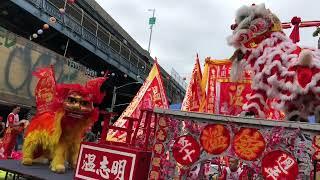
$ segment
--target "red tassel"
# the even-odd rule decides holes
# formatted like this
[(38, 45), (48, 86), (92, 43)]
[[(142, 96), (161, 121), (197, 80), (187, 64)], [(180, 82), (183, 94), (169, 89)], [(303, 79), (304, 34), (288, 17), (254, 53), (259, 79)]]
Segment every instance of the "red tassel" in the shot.
[(300, 40), (299, 30), (299, 26), (301, 22), (301, 18), (294, 16), (296, 17), (293, 17), (291, 21), (292, 25), (294, 25), (294, 27), (290, 35), (290, 39), (295, 43), (299, 42)]

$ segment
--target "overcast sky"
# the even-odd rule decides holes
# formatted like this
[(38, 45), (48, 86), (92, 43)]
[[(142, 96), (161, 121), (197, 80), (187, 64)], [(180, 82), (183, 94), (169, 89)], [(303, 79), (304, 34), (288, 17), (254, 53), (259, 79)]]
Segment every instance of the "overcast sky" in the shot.
[[(257, 0), (183, 0), (95, 0), (145, 49), (147, 49), (149, 36), (149, 31), (148, 18), (152, 16), (152, 12), (147, 11), (155, 7), (157, 20), (153, 30), (151, 46), (151, 57), (158, 57), (159, 63), (162, 66), (170, 73), (172, 67), (183, 77), (189, 78), (193, 67), (196, 53), (199, 53), (202, 67), (206, 56), (209, 56), (216, 59), (222, 59), (230, 57), (233, 52), (233, 48), (229, 47), (226, 42), (226, 37), (231, 33), (230, 26), (234, 21), (234, 15), (237, 9), (243, 5), (250, 5), (254, 3), (258, 4), (264, 2), (267, 8), (269, 8), (279, 17), (282, 22), (289, 22), (293, 16), (299, 16), (304, 20), (320, 20), (320, 0), (264, 0), (266, 1)], [(301, 44), (317, 47), (317, 38), (311, 37), (315, 28), (305, 28), (300, 30)], [(289, 34), (291, 30), (285, 32)]]

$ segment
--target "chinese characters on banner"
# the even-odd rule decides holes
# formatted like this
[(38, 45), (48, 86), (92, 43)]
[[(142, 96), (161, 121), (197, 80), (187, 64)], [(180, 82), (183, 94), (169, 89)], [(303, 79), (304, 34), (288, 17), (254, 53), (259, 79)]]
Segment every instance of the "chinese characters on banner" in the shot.
[(186, 111), (201, 112), (200, 110), (202, 109), (203, 110), (204, 109), (200, 107), (201, 105), (202, 100), (205, 99), (206, 93), (205, 94), (205, 89), (201, 87), (202, 76), (199, 59), (197, 54), (197, 57), (195, 65), (193, 70), (191, 79), (187, 89), (186, 92), (182, 105), (181, 109), (182, 111)]
[(269, 153), (263, 157), (261, 167), (262, 165), (262, 174), (266, 180), (271, 180), (290, 179), (296, 179), (298, 175), (298, 164), (295, 158), (291, 155), (285, 152), (280, 150), (276, 150)]
[(209, 113), (231, 115), (237, 115), (241, 113), (243, 104), (246, 102), (246, 95), (251, 92), (250, 76), (247, 72), (244, 78), (241, 82), (231, 82), (230, 78), (231, 66), (231, 61), (227, 60), (214, 60), (206, 59), (206, 61), (204, 73), (204, 77), (202, 81), (202, 86), (206, 86), (207, 94), (206, 102), (201, 102), (206, 104), (204, 111)]
[(205, 126), (205, 127), (201, 133), (200, 138), (200, 142), (204, 150), (210, 154), (214, 154), (215, 155), (220, 154), (225, 151), (229, 147), (230, 143), (230, 132), (224, 125), (216, 124), (212, 124)]
[(80, 152), (76, 170), (75, 177), (77, 179), (100, 179), (121, 180), (130, 180), (133, 178), (134, 166), (136, 158), (135, 154), (114, 150), (93, 146), (82, 144), (80, 150)]
[[(201, 103), (202, 111), (215, 114), (232, 115), (236, 116), (240, 114), (242, 110), (242, 106), (247, 102), (246, 96), (251, 93), (251, 80), (250, 73), (247, 71), (241, 81), (236, 82), (232, 82), (230, 78), (231, 69), (232, 63), (228, 60), (210, 60), (210, 58), (207, 58), (204, 70), (203, 78), (201, 83), (202, 89), (206, 89), (207, 95), (205, 99)], [(276, 100), (268, 100), (267, 103), (270, 108), (267, 108), (265, 113), (268, 120), (269, 119), (280, 120), (284, 118), (284, 113), (277, 110), (272, 107), (272, 102)]]
[(164, 149), (165, 151), (164, 142), (166, 141), (167, 137), (168, 120), (166, 117), (160, 116), (158, 122), (158, 130), (156, 131), (155, 142), (153, 149), (153, 156), (151, 160), (151, 170), (149, 175), (149, 179), (152, 180), (157, 180), (160, 178), (161, 162), (161, 157), (164, 156)]
[(261, 156), (265, 149), (266, 145), (264, 138), (260, 132), (256, 129), (248, 128), (242, 128), (234, 135), (233, 146), (234, 150), (238, 157), (239, 157), (244, 160), (251, 161), (255, 160)]
[[(121, 115), (114, 124), (114, 126), (123, 127), (127, 126), (127, 120), (123, 117), (139, 118), (142, 109), (152, 109), (156, 107), (167, 109), (169, 108), (165, 90), (162, 79), (161, 74), (157, 62), (155, 62), (148, 76), (136, 95), (132, 101)], [(107, 141), (125, 141), (125, 132), (116, 131), (110, 130), (107, 137)], [(138, 136), (140, 135), (138, 132)]]
[(186, 136), (181, 136), (176, 139), (172, 149), (173, 155), (173, 156), (178, 163), (182, 165), (190, 165), (197, 161), (199, 159), (200, 155), (200, 147), (198, 142), (190, 135), (184, 135)]

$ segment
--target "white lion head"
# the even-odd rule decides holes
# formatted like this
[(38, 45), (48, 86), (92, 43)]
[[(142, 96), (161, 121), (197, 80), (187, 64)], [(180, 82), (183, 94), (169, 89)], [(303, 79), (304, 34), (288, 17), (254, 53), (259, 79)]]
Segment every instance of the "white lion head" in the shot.
[[(266, 9), (264, 4), (259, 4), (261, 5), (244, 6), (238, 9), (237, 14), (236, 12), (235, 24), (232, 25), (233, 33), (232, 35), (228, 37), (228, 41), (229, 45), (231, 45), (237, 48), (239, 48), (244, 44), (249, 41), (253, 38), (266, 32), (271, 31), (275, 31), (275, 26), (276, 24), (278, 28), (280, 22), (277, 17), (273, 14), (271, 12), (269, 9)], [(276, 30), (279, 31), (279, 28)]]

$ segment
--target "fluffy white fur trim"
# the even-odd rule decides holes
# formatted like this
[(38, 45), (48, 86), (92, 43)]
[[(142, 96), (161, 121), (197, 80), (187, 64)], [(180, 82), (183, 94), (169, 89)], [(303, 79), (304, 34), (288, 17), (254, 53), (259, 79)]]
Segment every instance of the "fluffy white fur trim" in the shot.
[(249, 105), (245, 104), (244, 104), (243, 108), (246, 112), (247, 111), (251, 108), (253, 107), (254, 108), (258, 111), (258, 114), (259, 118), (265, 118), (265, 114), (262, 110), (261, 112), (260, 106), (256, 103), (250, 103)]
[(300, 65), (306, 66), (310, 67), (312, 63), (313, 55), (312, 51), (308, 50), (302, 50), (299, 56), (298, 61)]

